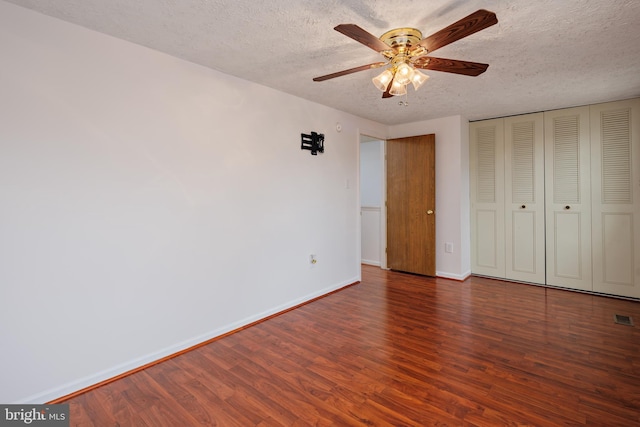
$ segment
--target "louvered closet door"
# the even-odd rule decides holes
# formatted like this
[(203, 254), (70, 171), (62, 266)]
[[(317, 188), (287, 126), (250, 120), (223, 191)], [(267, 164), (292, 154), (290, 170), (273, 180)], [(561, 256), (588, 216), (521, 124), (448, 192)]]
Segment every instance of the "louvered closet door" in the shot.
[(580, 107), (544, 113), (545, 125), (545, 172), (547, 284), (583, 290), (592, 290), (591, 255), (591, 212), (590, 187), (589, 107)]
[(640, 99), (636, 99), (591, 106), (592, 188), (592, 241), (593, 263), (593, 290), (598, 292), (640, 298)]
[(476, 274), (505, 278), (504, 213), (504, 146), (503, 119), (496, 119), (470, 123), (470, 162), (471, 186), (470, 190), (471, 200), (471, 239), (472, 273)]
[(544, 184), (544, 157), (543, 112), (507, 118), (504, 119), (505, 156), (505, 248), (506, 278), (514, 280), (545, 284), (545, 233)]

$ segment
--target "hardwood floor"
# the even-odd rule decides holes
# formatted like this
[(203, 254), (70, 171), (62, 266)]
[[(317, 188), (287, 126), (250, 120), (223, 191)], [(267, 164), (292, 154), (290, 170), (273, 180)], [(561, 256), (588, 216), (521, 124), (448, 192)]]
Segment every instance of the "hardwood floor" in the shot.
[(562, 425), (625, 426), (640, 425), (640, 328), (614, 324), (614, 314), (628, 315), (640, 323), (640, 303), (474, 277), (464, 282), (419, 277), (365, 266), (361, 283), (69, 400), (72, 426), (410, 426), (557, 426)]

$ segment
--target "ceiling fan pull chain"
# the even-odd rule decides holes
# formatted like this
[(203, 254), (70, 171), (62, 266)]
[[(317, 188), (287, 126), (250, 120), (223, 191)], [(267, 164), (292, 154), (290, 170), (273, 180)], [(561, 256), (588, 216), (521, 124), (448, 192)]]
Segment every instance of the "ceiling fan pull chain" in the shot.
[(408, 90), (406, 90), (404, 96), (405, 94), (405, 99), (404, 101), (400, 100), (398, 104), (398, 105), (407, 107), (409, 105), (408, 102), (407, 97), (408, 99)]

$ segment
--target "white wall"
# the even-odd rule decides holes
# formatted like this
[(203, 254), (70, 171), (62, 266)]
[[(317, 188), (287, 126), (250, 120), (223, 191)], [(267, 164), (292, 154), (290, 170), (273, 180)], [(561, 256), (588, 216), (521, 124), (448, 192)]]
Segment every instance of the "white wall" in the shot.
[[(0, 402), (42, 402), (54, 399), (360, 279), (358, 200), (357, 183), (359, 128), (368, 128), (384, 136), (386, 127), (110, 37), (0, 2), (0, 302)], [(316, 157), (300, 149), (300, 133), (324, 132), (326, 151)], [(310, 266), (308, 254), (317, 253), (318, 265)], [(342, 133), (335, 132), (335, 122), (342, 122)]]
[[(389, 138), (398, 138), (435, 133), (436, 137), (436, 271), (437, 276), (462, 280), (470, 275), (470, 246), (468, 160), (468, 121), (460, 116), (453, 116), (445, 118), (392, 126), (388, 128)], [(453, 243), (453, 253), (445, 253), (445, 243)]]
[(380, 140), (362, 142), (360, 146), (360, 186), (361, 206), (376, 207), (381, 207), (383, 200), (383, 196), (382, 192), (383, 184), (383, 146), (384, 142)]

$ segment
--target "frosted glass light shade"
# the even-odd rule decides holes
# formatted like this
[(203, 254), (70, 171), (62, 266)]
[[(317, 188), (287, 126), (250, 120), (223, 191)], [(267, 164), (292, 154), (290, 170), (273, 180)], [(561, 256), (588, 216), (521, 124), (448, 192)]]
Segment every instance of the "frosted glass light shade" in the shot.
[(395, 79), (399, 84), (405, 85), (411, 82), (414, 71), (412, 67), (407, 64), (408, 63), (402, 62), (398, 67), (395, 75)]
[(412, 83), (415, 90), (416, 90), (424, 84), (429, 78), (429, 76), (421, 72), (416, 69), (413, 74), (411, 80)]
[(386, 91), (389, 84), (393, 78), (393, 73), (388, 69), (372, 79), (373, 84), (381, 91), (384, 92)]
[(406, 85), (399, 82), (397, 78), (393, 80), (393, 82), (389, 91), (390, 94), (396, 96), (407, 94)]

